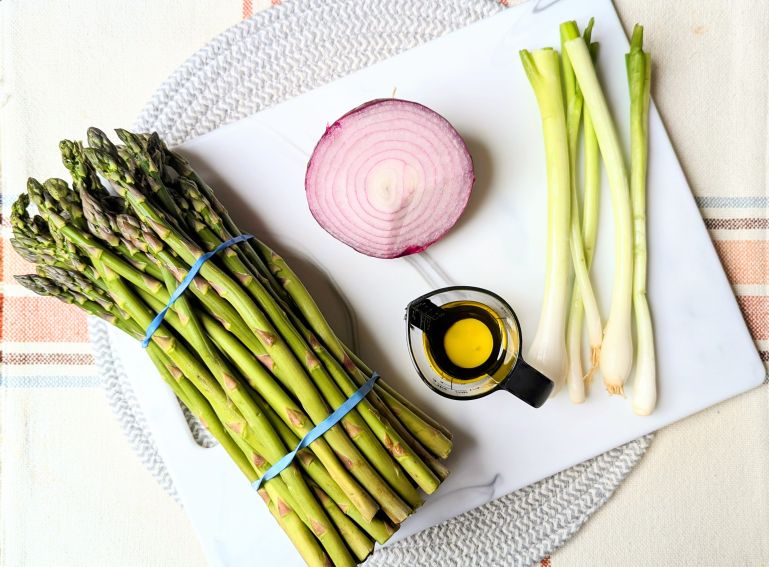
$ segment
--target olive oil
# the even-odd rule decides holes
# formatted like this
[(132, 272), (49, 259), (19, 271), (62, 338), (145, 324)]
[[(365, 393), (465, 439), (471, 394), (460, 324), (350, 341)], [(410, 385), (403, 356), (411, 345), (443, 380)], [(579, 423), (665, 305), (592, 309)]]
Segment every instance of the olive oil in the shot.
[(406, 308), (406, 323), (409, 351), (417, 373), (427, 386), (439, 395), (456, 400), (470, 400), (480, 398), (499, 390), (506, 391), (533, 407), (540, 407), (548, 398), (553, 389), (553, 382), (525, 362), (520, 356), (521, 340), (520, 323), (512, 308), (500, 296), (481, 288), (465, 286), (452, 286), (432, 291), (411, 301)]
[(431, 366), (443, 378), (451, 381), (456, 380), (468, 382), (493, 374), (505, 357), (500, 355), (507, 347), (504, 325), (494, 311), (482, 303), (471, 301), (456, 301), (440, 306), (443, 314), (430, 325), (423, 336), (424, 348)]

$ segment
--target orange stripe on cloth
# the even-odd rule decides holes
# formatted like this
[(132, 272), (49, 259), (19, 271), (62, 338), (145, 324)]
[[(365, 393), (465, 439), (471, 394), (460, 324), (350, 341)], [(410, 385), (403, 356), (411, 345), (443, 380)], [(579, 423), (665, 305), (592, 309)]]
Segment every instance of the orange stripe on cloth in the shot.
[(250, 18), (253, 14), (253, 9), (252, 0), (243, 0), (242, 17), (246, 19)]
[(769, 296), (737, 296), (737, 300), (743, 313), (749, 330), (754, 340), (765, 340), (769, 339)]
[(542, 559), (540, 563), (540, 567), (551, 567), (551, 560), (550, 556), (547, 556)]
[(73, 366), (90, 365), (94, 364), (93, 356), (89, 354), (75, 353), (58, 353), (54, 352), (44, 353), (13, 353), (3, 352), (0, 357), (3, 363), (10, 365), (60, 365)]
[(5, 297), (3, 305), (3, 330), (2, 339), (6, 341), (21, 342), (89, 342), (86, 318), (85, 314), (73, 306), (65, 304), (54, 298), (34, 296), (35, 297)]
[(731, 284), (760, 284), (769, 283), (769, 241), (751, 241), (731, 240), (729, 241), (715, 241), (715, 245)]

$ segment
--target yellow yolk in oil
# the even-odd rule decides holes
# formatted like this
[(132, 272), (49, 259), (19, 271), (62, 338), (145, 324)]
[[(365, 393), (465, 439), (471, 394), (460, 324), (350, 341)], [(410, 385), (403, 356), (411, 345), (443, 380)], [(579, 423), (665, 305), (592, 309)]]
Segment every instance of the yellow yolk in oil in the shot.
[(455, 365), (461, 368), (475, 368), (484, 363), (492, 353), (493, 339), (490, 329), (482, 322), (473, 318), (465, 318), (454, 322), (445, 333), (444, 340), (444, 349), (450, 361)]

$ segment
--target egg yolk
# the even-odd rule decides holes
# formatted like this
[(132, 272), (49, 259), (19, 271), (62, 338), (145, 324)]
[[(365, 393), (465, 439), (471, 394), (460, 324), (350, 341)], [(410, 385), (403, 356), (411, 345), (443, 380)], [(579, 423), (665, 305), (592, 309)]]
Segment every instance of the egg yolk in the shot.
[(450, 361), (455, 365), (461, 368), (475, 368), (484, 363), (492, 353), (493, 339), (490, 329), (482, 322), (473, 318), (465, 318), (454, 322), (449, 328), (444, 336), (444, 349)]

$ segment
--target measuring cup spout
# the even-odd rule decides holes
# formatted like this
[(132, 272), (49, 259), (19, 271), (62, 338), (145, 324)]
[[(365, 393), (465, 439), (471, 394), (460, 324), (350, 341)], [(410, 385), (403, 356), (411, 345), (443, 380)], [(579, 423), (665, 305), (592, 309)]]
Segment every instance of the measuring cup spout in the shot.
[(424, 332), (430, 332), (434, 325), (444, 317), (446, 312), (427, 298), (421, 298), (411, 303), (408, 307), (407, 316), (408, 324), (413, 326)]

